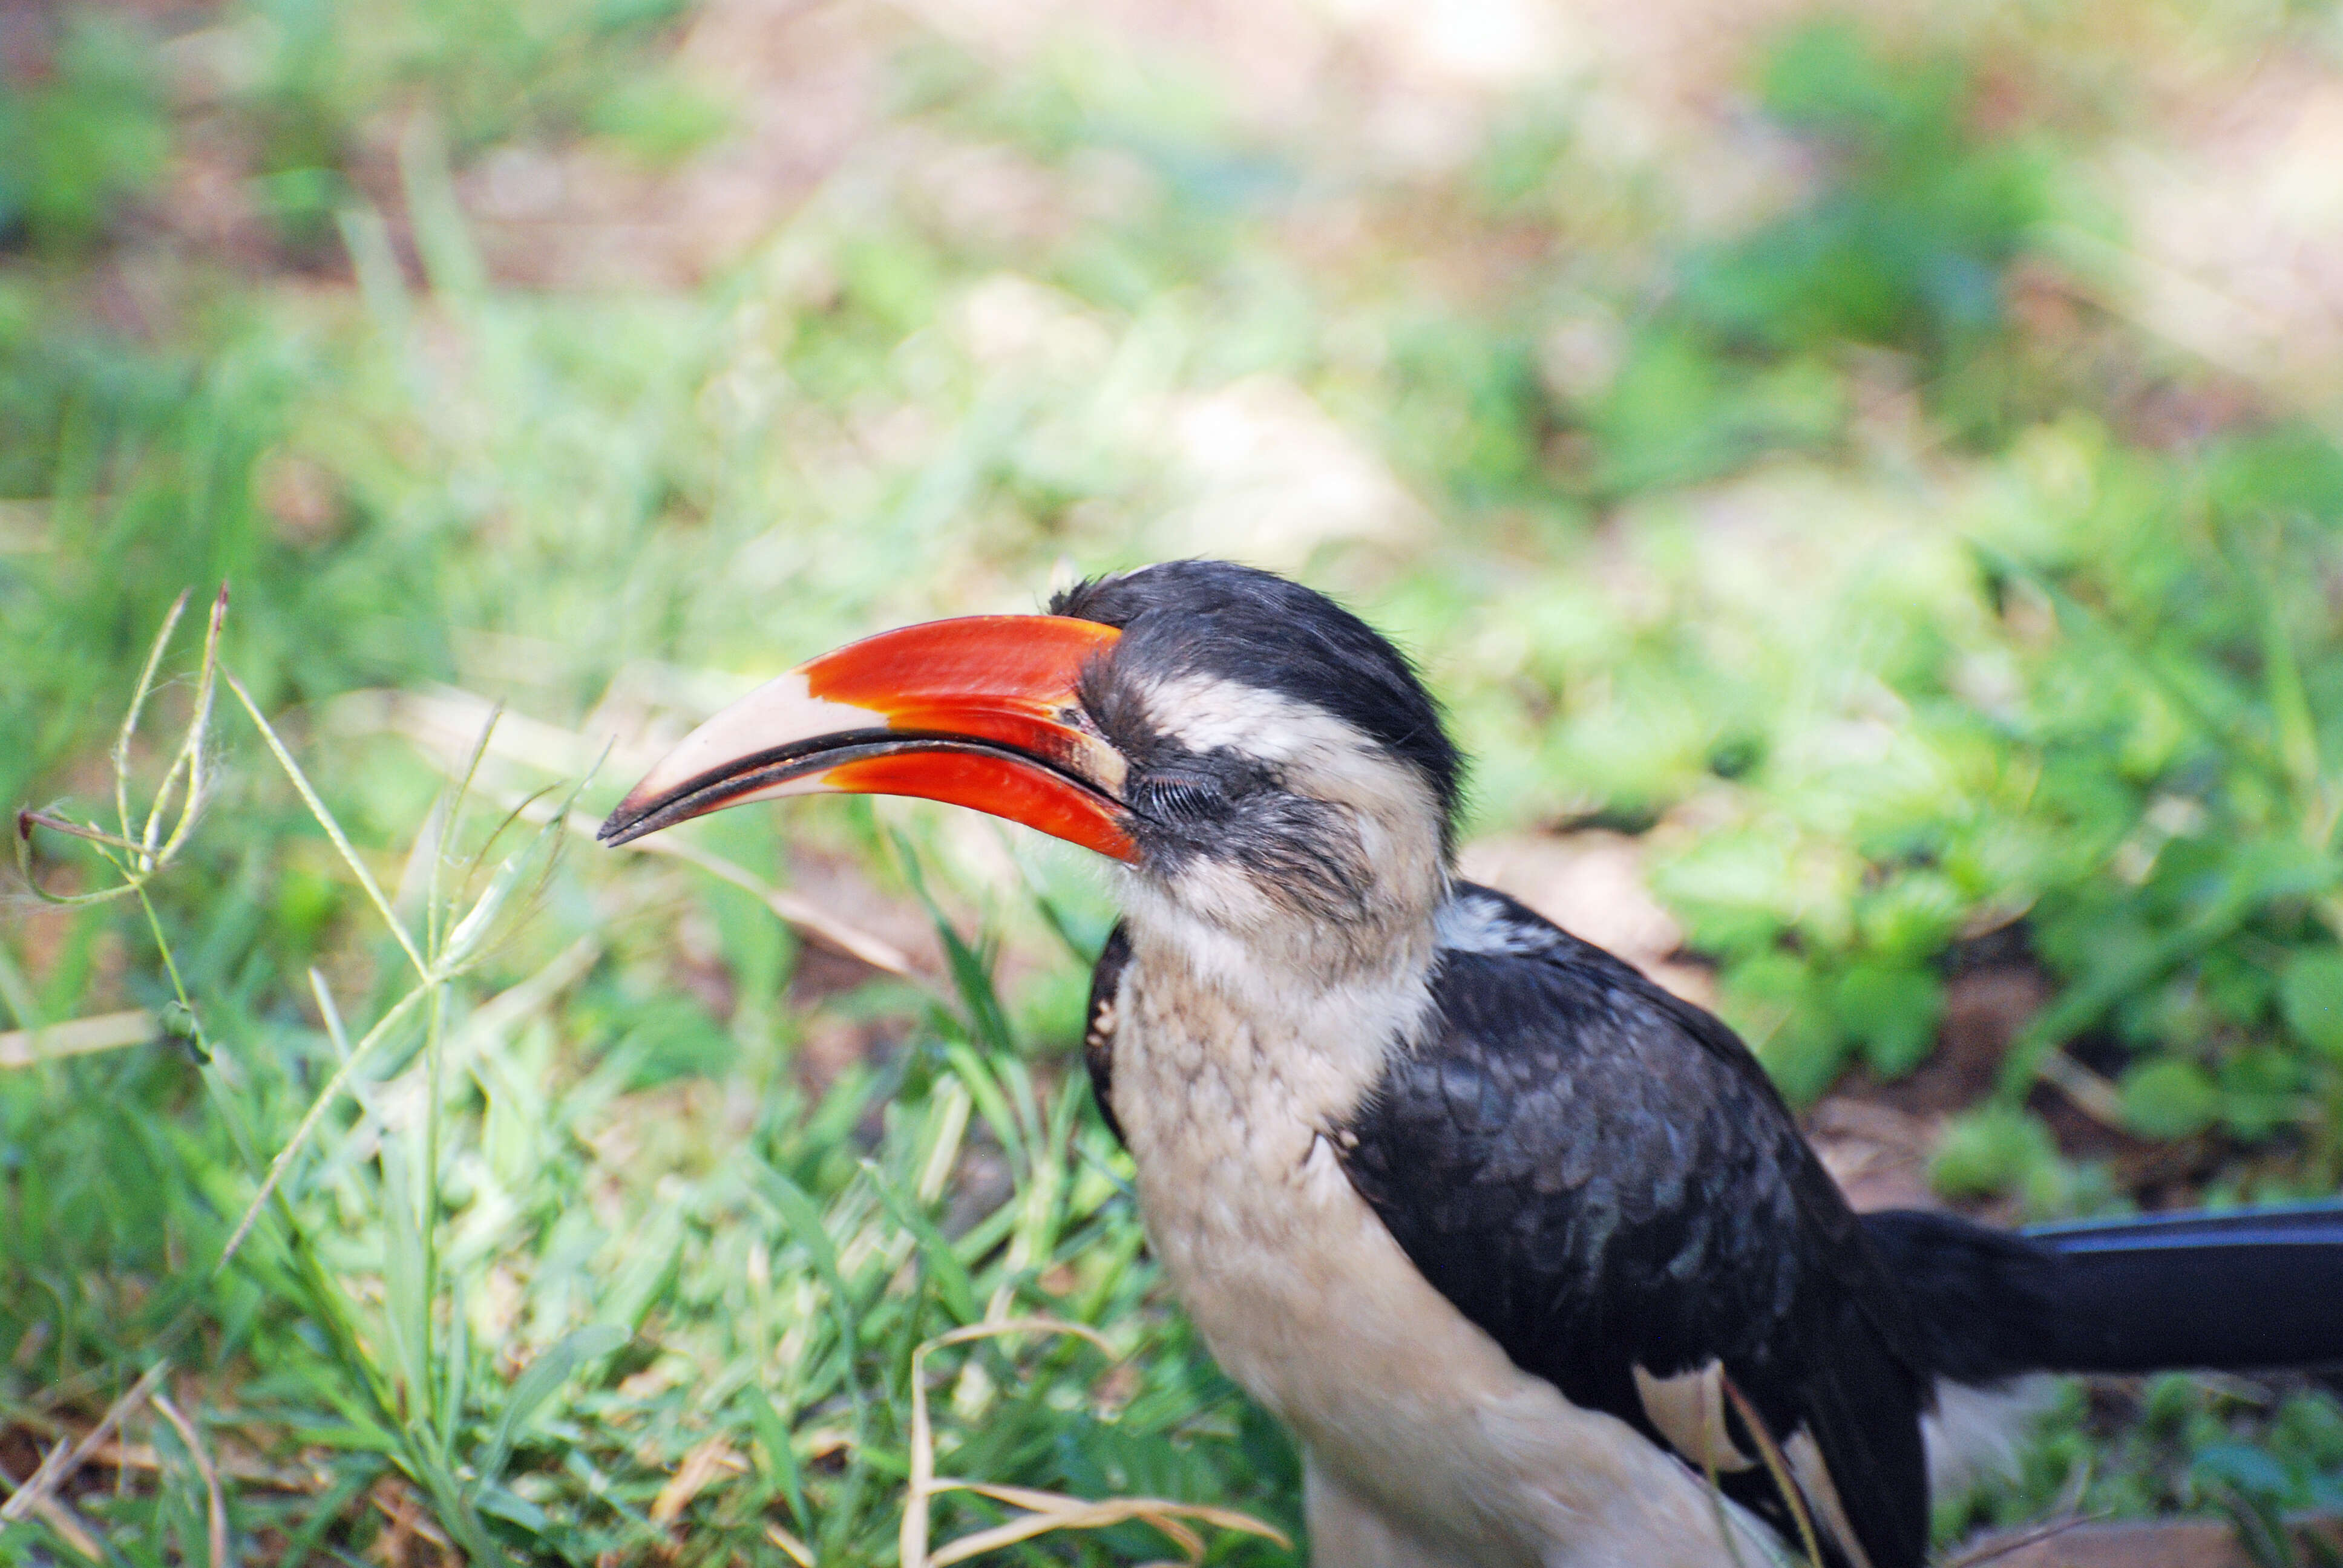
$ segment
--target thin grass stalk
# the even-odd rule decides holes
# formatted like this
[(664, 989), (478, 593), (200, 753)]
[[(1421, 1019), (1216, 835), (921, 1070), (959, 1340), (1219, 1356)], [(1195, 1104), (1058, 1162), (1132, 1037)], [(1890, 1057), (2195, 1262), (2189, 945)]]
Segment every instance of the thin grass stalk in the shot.
[[(70, 820), (53, 812), (29, 809), (18, 811), (15, 851), (21, 875), (35, 895), (48, 903), (67, 907), (105, 902), (136, 892), (178, 853), (189, 836), (205, 803), (204, 759), (218, 666), (218, 643), (227, 601), (224, 584), (209, 620), (194, 713), (141, 829), (131, 828), (128, 798), (131, 745), (171, 632), (187, 600), (185, 593), (177, 599), (150, 652), (112, 753), (119, 834)], [(32, 829), (37, 825), (91, 843), (121, 879), (117, 885), (82, 894), (62, 895), (46, 891), (35, 874), (31, 855)], [(183, 778), (186, 785), (176, 823), (167, 839), (157, 843), (161, 822)]]
[(1818, 1539), (1803, 1495), (1795, 1480), (1785, 1458), (1767, 1425), (1731, 1377), (1720, 1374), (1719, 1382), (1759, 1448), (1762, 1460), (1796, 1523), (1809, 1568), (1822, 1568), (1825, 1561), (1819, 1550)]
[[(1088, 1326), (1054, 1318), (1034, 1317), (966, 1326), (922, 1342), (913, 1352), (911, 1372), (912, 1418), (905, 1503), (899, 1542), (900, 1568), (943, 1568), (1041, 1534), (1066, 1529), (1097, 1529), (1133, 1520), (1147, 1522), (1180, 1546), (1191, 1565), (1202, 1563), (1204, 1542), (1181, 1521), (1192, 1520), (1262, 1537), (1290, 1548), (1290, 1539), (1273, 1526), (1235, 1511), (1147, 1497), (1092, 1502), (1042, 1491), (936, 1476), (924, 1370), (930, 1352), (954, 1344), (1029, 1332), (1076, 1336), (1087, 1340), (1111, 1357), (1116, 1353), (1101, 1334)], [(954, 1491), (970, 1491), (1030, 1510), (1025, 1517), (964, 1535), (931, 1554), (928, 1542), (932, 1498)]]
[(183, 589), (173, 602), (150, 648), (110, 754), (115, 778), (117, 817), (123, 839), (133, 838), (128, 799), (128, 778), (131, 767), (130, 751), (143, 710), (151, 693), (164, 654), (191, 597), (192, 589)]
[(765, 1538), (802, 1568), (816, 1568), (816, 1559), (804, 1541), (775, 1523), (767, 1523), (764, 1528)]
[(427, 876), (426, 892), (427, 949), (437, 961), (443, 936), (441, 928), (443, 877), (448, 853), (459, 837), (463, 812), (473, 783), (504, 709), (501, 700), (491, 708), (467, 759), (464, 770), (449, 789), (444, 790), (435, 808), (437, 842)]
[(401, 947), (419, 976), (428, 985), (435, 977), (428, 962), (392, 909), (387, 897), (322, 799), (244, 687), (231, 672), (222, 671), (223, 677), (258, 729), (310, 812), (320, 824)]
[(307, 972), (330, 1043), (336, 1050), (337, 1061), (347, 1063), (352, 1053), (343, 1019), (322, 973), (313, 966)]
[(156, 1390), (169, 1369), (169, 1358), (159, 1358), (126, 1393), (116, 1400), (92, 1431), (70, 1447), (60, 1442), (33, 1474), (0, 1508), (0, 1523), (18, 1523), (81, 1468), (87, 1459), (112, 1435), (126, 1414)]
[[(192, 716), (180, 749), (150, 809), (141, 841), (146, 848), (148, 863), (143, 868), (148, 875), (175, 858), (199, 817), (206, 794), (206, 746), (220, 669), (218, 648), (228, 602), (228, 587), (223, 583), (215, 599), (207, 624)], [(184, 766), (186, 783), (185, 804), (167, 840), (157, 846), (156, 839), (172, 783)]]
[(1734, 1568), (1745, 1568), (1737, 1535), (1727, 1510), (1727, 1500), (1722, 1491), (1718, 1470), (1712, 1446), (1704, 1443), (1701, 1458), (1703, 1473), (1717, 1528)]
[[(437, 1251), (436, 1242), (440, 1195), (438, 1161), (440, 1154), (445, 1035), (446, 990), (444, 983), (430, 986), (426, 1016), (426, 1097), (420, 1138), (423, 1168), (418, 1173), (417, 1221), (422, 1267), (421, 1295), (424, 1310), (417, 1328), (420, 1353), (427, 1369), (432, 1361), (437, 1325), (432, 1309), (438, 1297)], [(441, 1436), (444, 1450), (451, 1413), (440, 1408), (433, 1412), (432, 1429)]]
[(171, 1424), (186, 1448), (206, 1491), (206, 1539), (210, 1568), (230, 1568), (227, 1523), (219, 1476), (192, 1422), (176, 1407), (167, 1395), (158, 1388), (149, 1395), (149, 1402)]
[(244, 1242), (260, 1211), (277, 1191), (287, 1169), (309, 1139), (326, 1111), (342, 1093), (353, 1071), (371, 1050), (432, 988), (419, 984), (403, 995), (350, 1051), (312, 1102), (292, 1136), (271, 1162), (261, 1187), (245, 1211), (214, 1267), (215, 1274), (225, 1268)]

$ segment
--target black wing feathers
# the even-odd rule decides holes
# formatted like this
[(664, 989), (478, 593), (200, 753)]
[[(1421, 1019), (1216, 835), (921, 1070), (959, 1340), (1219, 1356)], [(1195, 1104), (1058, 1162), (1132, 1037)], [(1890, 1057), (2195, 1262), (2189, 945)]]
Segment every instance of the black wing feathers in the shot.
[[(1871, 1568), (1916, 1568), (1924, 1561), (1928, 1504), (1918, 1417), (1928, 1389), (1901, 1295), (1755, 1059), (1724, 1024), (1498, 894), (1462, 889), (1496, 918), (1478, 946), (1445, 948), (1433, 983), (1435, 1030), (1416, 1050), (1397, 1058), (1356, 1122), (1344, 1161), (1353, 1182), (1429, 1281), (1526, 1370), (1553, 1382), (1572, 1402), (1619, 1416), (1662, 1442), (1641, 1406), (1633, 1369), (1664, 1379), (1718, 1361), (1779, 1441), (1804, 1431), (1815, 1443)], [(1762, 1470), (1726, 1477), (1728, 1491), (1781, 1524), (1788, 1522)]]
[(1082, 1045), (1084, 1060), (1101, 1115), (1119, 1143), (1125, 1141), (1111, 1104), (1113, 1037), (1117, 1025), (1116, 999), (1121, 978), (1131, 954), (1124, 922), (1118, 921), (1109, 935), (1094, 968), (1086, 1013)]

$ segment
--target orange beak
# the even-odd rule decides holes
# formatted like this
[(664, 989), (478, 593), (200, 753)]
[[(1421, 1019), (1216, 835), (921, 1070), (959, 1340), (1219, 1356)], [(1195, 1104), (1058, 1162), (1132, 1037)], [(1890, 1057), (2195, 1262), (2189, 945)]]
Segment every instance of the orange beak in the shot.
[(1126, 771), (1123, 757), (1082, 723), (1075, 689), (1084, 666), (1111, 648), (1121, 633), (1097, 623), (1050, 616), (985, 616), (924, 623), (869, 638), (820, 657), (753, 691), (697, 729), (651, 770), (603, 824), (597, 837), (614, 846), (728, 806), (791, 794), (881, 793), (934, 799), (984, 810), (1122, 860), (1133, 857), (1130, 814), (1119, 799)]

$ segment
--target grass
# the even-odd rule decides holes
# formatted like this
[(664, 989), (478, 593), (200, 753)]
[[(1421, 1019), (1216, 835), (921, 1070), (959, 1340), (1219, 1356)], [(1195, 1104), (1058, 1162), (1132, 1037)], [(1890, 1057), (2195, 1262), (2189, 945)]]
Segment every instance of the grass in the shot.
[[(572, 833), (672, 734), (757, 677), (876, 625), (1036, 603), (1052, 576), (1200, 550), (1242, 552), (1340, 590), (1419, 649), (1474, 755), (1476, 832), (1625, 831), (1731, 1018), (1796, 1100), (1935, 1093), (1965, 973), (1996, 953), (2051, 997), (1929, 1127), (1939, 1190), (2001, 1218), (2333, 1193), (2343, 1181), (2343, 958), (2337, 948), (2342, 461), (2328, 411), (2174, 351), (2101, 265), (2129, 243), (2094, 180), (2146, 116), (2092, 86), (2172, 45), (2149, 17), (1868, 28), (1826, 20), (1747, 39), (1725, 82), (1796, 177), (1722, 220), (1690, 161), (1621, 154), (1603, 79), (1487, 91), (1440, 162), (1360, 152), (1347, 111), (1268, 108), (1213, 55), (1070, 26), (1001, 50), (890, 13), (799, 39), (878, 95), (860, 139), (771, 228), (693, 285), (531, 286), (493, 182), (635, 189), (714, 166), (772, 119), (698, 44), (727, 10), (234, 4), (152, 24), (74, 13), (0, 83), (0, 137), (41, 149), (0, 179), (0, 798), (35, 810), (1, 954), (0, 1469), (79, 1461), (0, 1535), (8, 1561), (587, 1560), (908, 1562), (906, 1499), (928, 1497), (930, 1563), (1039, 1510), (1054, 1527), (998, 1560), (1291, 1562), (1233, 1513), (1298, 1537), (1294, 1455), (1214, 1369), (1163, 1293), (1071, 1048), (1106, 902), (1075, 856), (911, 804), (850, 802), (723, 816), (619, 855)], [(2052, 1514), (2336, 1507), (2343, 1420), (2329, 1385), (2167, 1379), (2069, 1391), (2006, 1488), (1944, 1505), (1939, 1533)], [(2187, 51), (2309, 47), (2310, 14), (2192, 25)], [(172, 607), (227, 580), (232, 608), (199, 639)], [(964, 1337), (1011, 1319), (1079, 1329)]]
[[(263, 1060), (216, 1042), (185, 1000), (177, 1037), (235, 1151), (169, 1233), (186, 1260), (128, 1324), (146, 1368), (92, 1433), (58, 1445), (9, 1507), (71, 1548), (153, 1562), (226, 1553), (220, 1456), (299, 1444), (303, 1463), (245, 1465), (236, 1535), (296, 1560), (322, 1548), (365, 1498), (405, 1532), (471, 1558), (621, 1554), (840, 1562), (880, 1555), (903, 1517), (903, 1561), (958, 1562), (973, 1545), (921, 1555), (925, 1518), (986, 1523), (989, 1500), (1038, 1511), (1049, 1531), (1092, 1530), (1125, 1548), (1151, 1527), (1201, 1562), (1205, 1542), (1182, 1518), (1282, 1541), (1277, 1530), (1195, 1495), (1202, 1456), (1245, 1441), (1226, 1391), (1173, 1351), (1163, 1373), (1130, 1198), (1075, 1076), (1040, 1080), (1017, 1058), (984, 965), (950, 932), (960, 990), (929, 1000), (924, 1030), (885, 1074), (854, 1073), (812, 1107), (779, 1096), (719, 1162), (682, 1150), (646, 1192), (639, 1152), (609, 1165), (576, 1160), (617, 1098), (673, 1077), (675, 1042), (628, 1037), (579, 1082), (549, 1081), (544, 1011), (596, 964), (590, 934), (476, 1006), (464, 981), (551, 897), (575, 786), (531, 829), (525, 801), (482, 829), (468, 811), (495, 716), (429, 814), (395, 901), (233, 674), (217, 671), (216, 612), (188, 728), (142, 832), (112, 834), (53, 812), (27, 816), (22, 830), (86, 844), (119, 879), (74, 899), (137, 898), (186, 839), (158, 830), (179, 784), (183, 829), (202, 808), (213, 677), (224, 679), (380, 922), (387, 976), (356, 1041), (326, 974), (308, 971), (322, 1030)], [(149, 1403), (181, 1447), (152, 1494), (61, 1493), (57, 1489)], [(1007, 1191), (945, 1235), (947, 1188), (974, 1135), (993, 1150)], [(200, 1432), (163, 1391), (209, 1371), (235, 1379), (235, 1393), (206, 1390)], [(1019, 1357), (992, 1343), (1021, 1326), (1073, 1340)], [(1111, 1415), (1112, 1432), (1069, 1465), (1069, 1438)], [(950, 1405), (931, 1414), (930, 1360), (951, 1371)], [(1108, 1483), (1111, 1508), (1046, 1488)], [(629, 1215), (617, 1232), (587, 1218), (598, 1201)], [(937, 1481), (940, 1450), (980, 1479)], [(1038, 1535), (1031, 1515), (977, 1542)], [(176, 979), (180, 966), (156, 920), (157, 959)], [(245, 1312), (212, 1323), (202, 1308), (243, 1299)], [(721, 1505), (691, 1510), (700, 1492), (722, 1481)], [(161, 1180), (198, 1183), (166, 1160)], [(1153, 1482), (1183, 1495), (1133, 1498)]]

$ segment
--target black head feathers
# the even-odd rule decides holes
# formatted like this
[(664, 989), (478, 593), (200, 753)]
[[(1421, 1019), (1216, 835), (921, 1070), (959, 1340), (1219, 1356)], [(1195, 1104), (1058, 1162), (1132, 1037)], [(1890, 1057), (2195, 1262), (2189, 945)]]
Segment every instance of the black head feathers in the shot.
[(1451, 834), (1462, 795), (1462, 758), (1445, 733), (1439, 710), (1407, 657), (1355, 615), (1319, 592), (1269, 572), (1222, 561), (1190, 558), (1087, 581), (1052, 596), (1049, 613), (1111, 625), (1123, 631), (1114, 661), (1125, 670), (1199, 673), (1272, 692), (1319, 708), (1349, 724), (1421, 775), (1441, 807), (1444, 842)]

